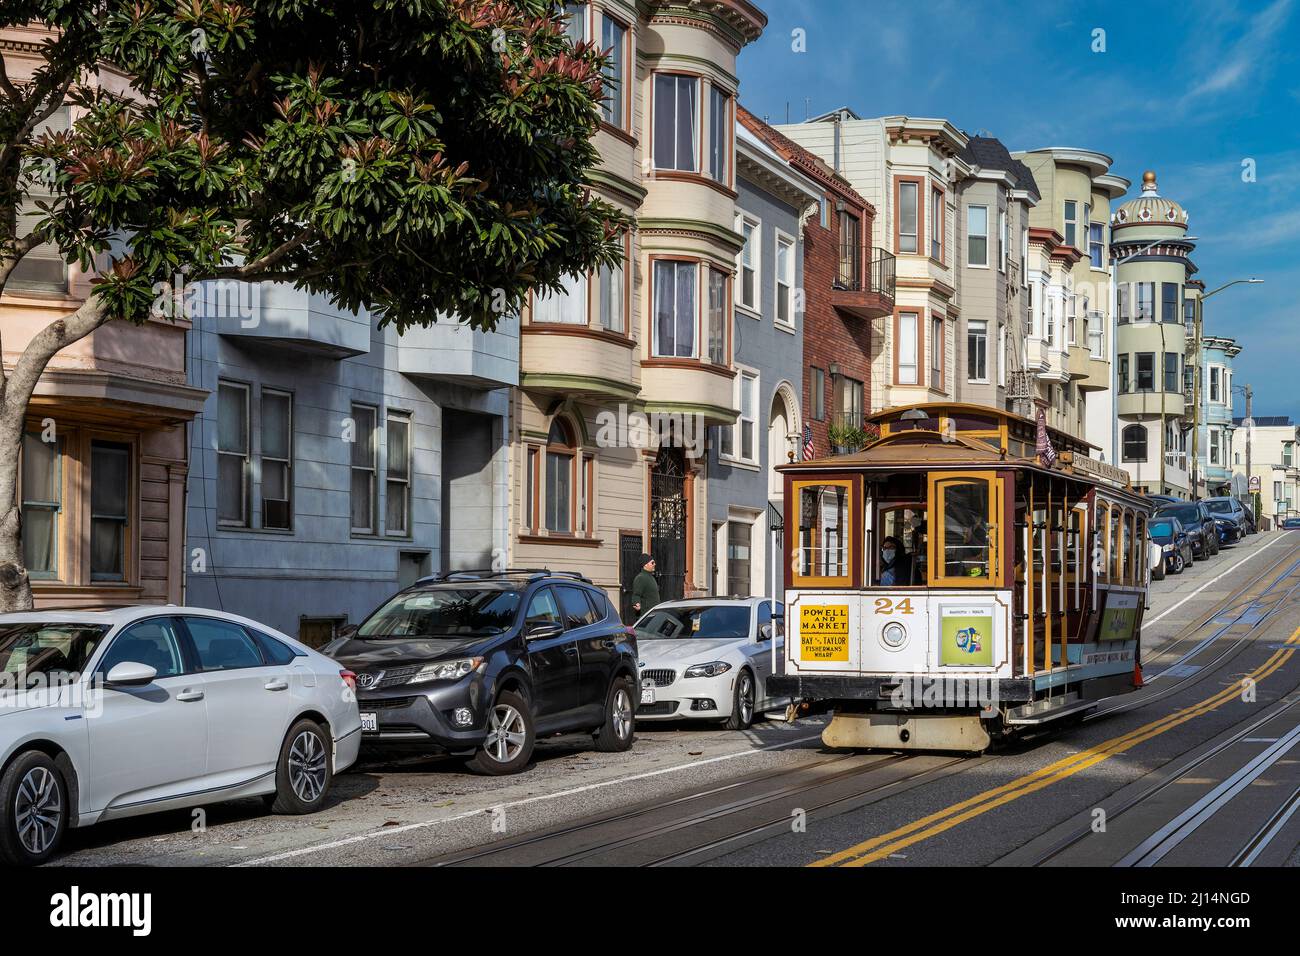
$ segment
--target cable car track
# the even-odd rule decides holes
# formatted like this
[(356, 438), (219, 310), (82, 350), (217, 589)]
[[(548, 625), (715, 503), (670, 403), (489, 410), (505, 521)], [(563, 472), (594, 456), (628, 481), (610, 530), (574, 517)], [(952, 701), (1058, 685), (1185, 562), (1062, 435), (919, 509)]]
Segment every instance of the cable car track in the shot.
[[(509, 855), (525, 848), (555, 842), (559, 852), (527, 864), (545, 866), (573, 865), (696, 827), (727, 819), (815, 791), (826, 789), (864, 775), (875, 778), (881, 770), (917, 762), (932, 764), (934, 755), (912, 753), (887, 754), (843, 754), (809, 765), (779, 771), (700, 792), (686, 794), (664, 803), (642, 806), (480, 848), (450, 854), (418, 865), (450, 866), (480, 863), (501, 856), (500, 865), (516, 865)], [(619, 826), (642, 817), (770, 779), (798, 774), (847, 760), (860, 764), (824, 777), (794, 783), (717, 806), (707, 806), (698, 811), (665, 822), (649, 823), (629, 832), (619, 832)], [(648, 866), (671, 865), (727, 845), (735, 844), (779, 826), (791, 826), (793, 808), (783, 806), (779, 815), (764, 815), (761, 821), (732, 830), (723, 835), (636, 864)], [(973, 766), (986, 758), (954, 757), (906, 774), (799, 808), (809, 815), (832, 807), (901, 789), (922, 777), (939, 773), (959, 765)], [(579, 849), (570, 849), (564, 841), (575, 834), (607, 827), (616, 828), (613, 837)]]
[[(1189, 808), (1175, 815), (1162, 827), (1117, 862), (1115, 866), (1152, 866), (1185, 840), (1198, 825), (1219, 812), (1244, 784), (1234, 779), (1239, 776), (1247, 784), (1286, 755), (1300, 740), (1300, 723), (1265, 753), (1245, 765)], [(1107, 827), (1127, 813), (1167, 790), (1235, 745), (1244, 741), (1262, 727), (1295, 710), (1300, 702), (1294, 693), (1280, 701), (1265, 714), (1242, 722), (1230, 735), (1181, 765), (1166, 777), (1106, 812)], [(1233, 859), (1232, 866), (1249, 865), (1277, 834), (1300, 805), (1300, 789), (1297, 789), (1246, 842)], [(1091, 826), (1082, 826), (1031, 861), (1018, 861), (1017, 865), (1044, 866), (1095, 834)]]

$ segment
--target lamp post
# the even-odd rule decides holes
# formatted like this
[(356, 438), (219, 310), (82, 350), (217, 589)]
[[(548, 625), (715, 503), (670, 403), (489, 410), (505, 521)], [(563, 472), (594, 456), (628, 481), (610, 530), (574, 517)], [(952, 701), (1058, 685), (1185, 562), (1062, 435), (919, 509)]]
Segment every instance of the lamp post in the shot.
[(1253, 389), (1251, 385), (1232, 385), (1232, 391), (1244, 393), (1245, 399), (1245, 417), (1242, 423), (1246, 432), (1246, 456), (1247, 492), (1251, 497), (1252, 508), (1257, 516), (1259, 509), (1259, 503), (1249, 491), (1249, 483), (1252, 473), (1253, 394)]
[[(1205, 300), (1229, 288), (1239, 284), (1261, 284), (1264, 280), (1252, 277), (1233, 280), (1218, 287), (1200, 296), (1194, 316), (1193, 358), (1195, 362), (1193, 380), (1193, 447), (1191, 491), (1193, 501), (1199, 500), (1199, 431), (1201, 412), (1200, 385), (1202, 368), (1201, 355), (1201, 343), (1203, 331), (1203, 312)], [(1247, 436), (1247, 469), (1249, 478), (1251, 444), (1249, 430)], [(1247, 418), (1250, 418), (1250, 399), (1248, 396), (1247, 407)]]

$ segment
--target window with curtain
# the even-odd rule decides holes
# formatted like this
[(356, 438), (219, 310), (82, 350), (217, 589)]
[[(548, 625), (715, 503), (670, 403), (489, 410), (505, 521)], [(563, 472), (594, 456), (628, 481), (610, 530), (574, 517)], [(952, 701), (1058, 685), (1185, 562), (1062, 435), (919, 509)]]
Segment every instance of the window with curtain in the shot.
[(91, 581), (126, 581), (126, 573), (130, 486), (130, 447), (124, 444), (94, 441), (91, 448)]
[(62, 499), (61, 484), (62, 440), (44, 441), (40, 432), (25, 432), (22, 441), (22, 501), (21, 510), (24, 563), (32, 578), (56, 578), (58, 574), (58, 546)]
[(217, 503), (218, 507), (218, 523), (228, 525), (244, 525), (248, 522), (249, 474), (250, 449), (249, 444), (249, 387), (237, 383), (219, 382), (218, 391)]
[(564, 11), (566, 16), (565, 33), (571, 43), (576, 44), (582, 42), (586, 37), (587, 3), (564, 3)]
[(353, 441), (351, 445), (351, 486), (350, 491), (352, 532), (358, 534), (373, 534), (377, 532), (377, 429), (378, 411), (375, 407), (355, 404), (351, 406), (351, 417), (354, 424)]
[(710, 361), (717, 365), (727, 365), (727, 275), (720, 270), (710, 267), (708, 271), (708, 310), (707, 314), (708, 354)]
[(918, 351), (917, 347), (919, 316), (914, 312), (904, 312), (899, 314), (898, 321), (897, 365), (898, 384), (918, 384)]
[(602, 105), (602, 116), (607, 123), (621, 129), (625, 127), (626, 53), (625, 46), (626, 28), (622, 23), (606, 14), (601, 15), (601, 49), (607, 53), (607, 62), (604, 70), (605, 82), (605, 99)]
[(670, 260), (657, 260), (654, 264), (654, 322), (653, 355), (657, 357), (695, 357), (697, 267), (695, 263)]
[(862, 256), (861, 241), (861, 224), (859, 218), (844, 211), (839, 217), (840, 229), (839, 260), (838, 278), (841, 287), (851, 290), (858, 290), (862, 288), (861, 265)]
[(385, 533), (396, 536), (406, 536), (410, 534), (411, 479), (412, 468), (411, 420), (408, 414), (389, 411), (386, 424)]
[(931, 376), (930, 387), (941, 390), (945, 385), (944, 376), (945, 343), (944, 338), (944, 320), (940, 318), (932, 318), (931, 347)]
[(573, 502), (575, 461), (577, 457), (576, 442), (565, 422), (557, 418), (553, 422), (549, 432), (546, 453), (545, 498), (545, 528), (552, 532), (566, 534), (573, 532)]
[(698, 127), (698, 79), (693, 77), (661, 73), (655, 75), (653, 92), (654, 130), (654, 164), (657, 169), (698, 172), (696, 138)]
[(837, 416), (840, 422), (857, 427), (863, 424), (865, 411), (863, 382), (846, 376), (840, 376), (836, 381), (836, 393), (835, 400)]
[(919, 204), (918, 184), (914, 182), (900, 182), (898, 185), (899, 253), (918, 253), (918, 208)]
[(709, 168), (710, 176), (717, 182), (726, 184), (728, 177), (730, 137), (730, 98), (726, 93), (715, 86), (710, 86), (710, 121)]
[(533, 323), (555, 323), (588, 325), (587, 303), (588, 293), (588, 281), (586, 276), (576, 276), (566, 275), (561, 277), (562, 292), (557, 293), (546, 290), (538, 290), (535, 296), (532, 318)]
[(262, 510), (262, 524), (263, 528), (287, 530), (291, 528), (292, 518), (291, 504), (293, 483), (292, 466), (292, 399), (288, 392), (263, 388), (261, 395), (261, 436), (260, 463)]
[(1155, 320), (1154, 291), (1156, 285), (1152, 282), (1140, 282), (1134, 284), (1136, 292), (1136, 313), (1134, 319), (1136, 321), (1150, 322)]
[(604, 330), (623, 334), (627, 325), (625, 319), (626, 307), (625, 272), (626, 251), (623, 261), (612, 267), (603, 265), (598, 274), (598, 286), (600, 323)]

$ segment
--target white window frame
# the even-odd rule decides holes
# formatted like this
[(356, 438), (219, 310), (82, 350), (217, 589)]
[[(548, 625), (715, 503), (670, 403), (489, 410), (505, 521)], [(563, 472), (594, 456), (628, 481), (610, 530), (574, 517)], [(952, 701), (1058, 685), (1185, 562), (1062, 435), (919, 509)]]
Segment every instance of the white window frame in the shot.
[[(666, 257), (653, 260), (651, 272), (651, 353), (653, 358), (699, 358), (703, 347), (701, 331), (701, 311), (706, 305), (702, 303), (701, 284), (702, 266), (707, 268), (707, 263)], [(678, 272), (685, 271), (692, 275), (692, 296), (693, 314), (691, 318), (692, 336), (692, 347), (688, 354), (677, 354), (675, 339), (672, 353), (664, 352), (659, 338), (658, 307), (656, 273), (662, 265), (672, 265), (674, 272), (674, 292), (673, 296), (674, 318), (674, 336), (677, 328), (676, 302), (677, 304), (676, 287)]]
[[(386, 413), (385, 428), (385, 479), (384, 534), (389, 537), (408, 538), (412, 537), (412, 478), (414, 450), (413, 446), (414, 432), (412, 416), (409, 411), (390, 409)], [(392, 466), (392, 449), (388, 437), (388, 428), (396, 423), (406, 428), (406, 448), (405, 477), (394, 477)], [(401, 487), (404, 500), (404, 527), (396, 531), (388, 526), (389, 500), (395, 485)]]
[[(379, 513), (378, 508), (378, 444), (377, 437), (380, 420), (380, 409), (374, 405), (353, 402), (350, 407), (350, 413), (355, 429), (353, 437), (354, 442), (369, 441), (369, 465), (359, 465), (353, 462), (351, 446), (349, 450), (349, 465), (350, 479), (353, 472), (362, 471), (369, 473), (369, 507), (371, 523), (368, 527), (359, 527), (351, 524), (352, 509), (351, 504), (352, 486), (349, 482), (349, 515), (350, 531), (351, 535), (369, 536), (378, 534)], [(371, 413), (372, 427), (368, 436), (361, 433), (356, 413), (357, 409), (364, 409)]]
[[(668, 71), (652, 73), (651, 87), (653, 118), (650, 133), (651, 137), (650, 148), (655, 169), (680, 172), (697, 173), (701, 171), (703, 147), (701, 121), (703, 110), (700, 93), (702, 85), (700, 77)], [(693, 102), (694, 114), (691, 118), (692, 140), (692, 154), (690, 167), (684, 169), (676, 165), (678, 150), (677, 133), (680, 129), (676, 112), (678, 84), (683, 83), (693, 84), (695, 91)], [(661, 165), (657, 150), (658, 140), (657, 132), (662, 112), (658, 87), (660, 78), (673, 78), (673, 165)]]
[(1008, 218), (1005, 210), (1000, 210), (998, 214), (999, 258), (999, 271), (1006, 275), (1009, 255), (1008, 245), (1009, 241)]
[[(738, 414), (736, 423), (726, 427), (730, 443), (730, 451), (724, 452), (719, 448), (719, 458), (731, 462), (757, 466), (761, 457), (760, 450), (759, 412), (760, 404), (760, 374), (757, 369), (741, 366), (736, 366), (737, 373), (733, 389), (733, 397)], [(751, 416), (744, 415), (743, 391), (746, 382), (752, 382), (752, 397)], [(752, 428), (752, 455), (746, 458), (743, 453), (743, 431), (746, 426)]]
[[(774, 283), (774, 293), (773, 316), (776, 325), (792, 329), (796, 327), (795, 307), (795, 290), (797, 243), (794, 237), (775, 228), (774, 263), (773, 273)], [(783, 246), (788, 248), (786, 267), (787, 275), (783, 276), (780, 264), (781, 258), (780, 254)], [(783, 287), (787, 301), (786, 309), (788, 318), (784, 320), (780, 318)]]
[[(990, 380), (988, 368), (989, 364), (989, 343), (988, 322), (984, 320), (967, 320), (967, 378), (968, 382), (979, 384), (989, 384)], [(970, 345), (977, 337), (982, 344), (983, 370), (982, 376), (973, 374), (975, 370), (970, 363)]]
[[(751, 230), (737, 258), (737, 276), (739, 287), (735, 295), (737, 306), (757, 317), (761, 317), (761, 248), (762, 220), (745, 212), (737, 216), (737, 231), (744, 237), (746, 227)], [(753, 273), (752, 291), (755, 301), (751, 302), (744, 300), (745, 276), (746, 268)], [(750, 261), (747, 265), (745, 259), (748, 254)]]
[[(261, 528), (279, 531), (293, 531), (294, 522), (294, 393), (284, 389), (262, 386), (259, 396), (259, 445), (258, 450), (259, 468), (258, 472), (261, 503)], [(267, 394), (286, 400), (287, 406), (287, 459), (268, 455), (266, 451), (266, 422), (265, 407)], [(285, 470), (285, 500), (289, 523), (284, 528), (266, 525), (266, 465), (267, 461), (283, 465)]]
[[(1079, 216), (1078, 201), (1066, 198), (1063, 202), (1063, 221), (1064, 225), (1063, 232), (1065, 244), (1077, 249)], [(1071, 206), (1075, 207), (1071, 216)]]
[(565, 274), (561, 279), (563, 291), (557, 294), (546, 290), (538, 290), (534, 295), (531, 322), (535, 324), (585, 326), (590, 324), (590, 281), (587, 275), (576, 276)]
[[(898, 232), (899, 254), (921, 254), (920, 243), (920, 224), (922, 219), (919, 204), (922, 183), (914, 180), (898, 181)], [(904, 191), (909, 188), (915, 192), (915, 201), (913, 205), (914, 213), (911, 233), (906, 231), (902, 211), (903, 204), (902, 199)], [(903, 249), (903, 240), (908, 237), (912, 239), (913, 249), (909, 251)]]
[[(989, 269), (989, 246), (990, 240), (989, 217), (989, 206), (985, 204), (972, 204), (967, 206), (967, 231), (966, 239), (967, 265), (972, 268)], [(972, 254), (972, 240), (982, 238), (984, 243), (982, 261), (977, 261)], [(982, 211), (984, 220), (981, 232), (976, 229), (974, 218), (975, 211)]]
[[(731, 122), (733, 97), (730, 92), (714, 84), (709, 85), (709, 168), (706, 174), (716, 182), (725, 186), (729, 184), (732, 164), (729, 147), (731, 140), (728, 133), (735, 125)], [(724, 115), (719, 122), (714, 113), (720, 102)], [(720, 144), (714, 141), (714, 134), (720, 132), (725, 142)]]
[(997, 370), (998, 386), (1005, 388), (1007, 383), (1006, 378), (1006, 363), (1005, 359), (1006, 355), (1007, 331), (1006, 325), (1000, 323), (998, 327)]
[[(218, 484), (216, 510), (218, 518), (218, 527), (246, 528), (251, 526), (251, 484), (252, 428), (251, 410), (252, 396), (251, 388), (247, 383), (221, 379), (218, 383), (218, 399), (216, 419), (217, 437), (216, 441), (218, 461), (223, 457), (238, 457), (241, 461), (241, 479), (240, 486), (241, 516), (238, 520), (220, 517), (220, 468), (217, 469)], [(234, 451), (222, 451), (220, 447), (220, 391), (223, 387), (243, 392), (244, 447), (242, 452)]]

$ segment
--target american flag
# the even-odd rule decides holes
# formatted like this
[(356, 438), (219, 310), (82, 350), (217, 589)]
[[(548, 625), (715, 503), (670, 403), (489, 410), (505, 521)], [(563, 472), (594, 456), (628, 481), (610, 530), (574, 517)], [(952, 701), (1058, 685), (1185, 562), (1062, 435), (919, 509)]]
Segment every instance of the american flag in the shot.
[(804, 429), (803, 437), (802, 460), (810, 460), (814, 458), (814, 445), (813, 430), (810, 424), (805, 424)]

